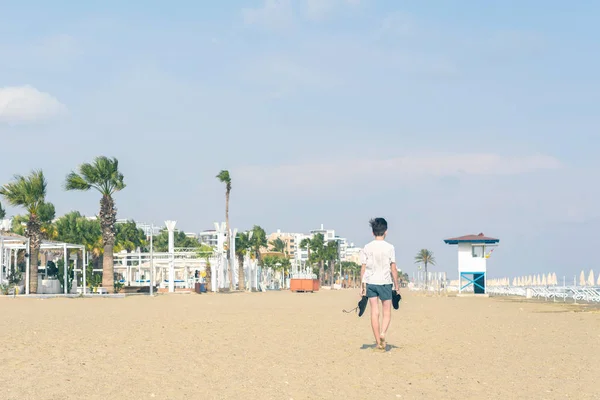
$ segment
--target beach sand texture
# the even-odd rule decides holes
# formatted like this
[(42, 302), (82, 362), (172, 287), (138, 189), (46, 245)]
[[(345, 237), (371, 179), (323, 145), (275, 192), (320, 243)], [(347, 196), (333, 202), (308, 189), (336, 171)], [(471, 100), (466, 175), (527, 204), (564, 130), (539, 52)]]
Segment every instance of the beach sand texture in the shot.
[(358, 299), (356, 290), (324, 291), (311, 294), (280, 292), (257, 293), (164, 295), (153, 298), (136, 296), (123, 299), (0, 299), (0, 398), (8, 400), (43, 399), (358, 399), (600, 399), (600, 312), (574, 312), (572, 306), (519, 302), (493, 298), (426, 297), (405, 291), (401, 309), (393, 312), (392, 326), (388, 338), (389, 350), (384, 353), (374, 351), (368, 312), (362, 318), (340, 311), (354, 307)]

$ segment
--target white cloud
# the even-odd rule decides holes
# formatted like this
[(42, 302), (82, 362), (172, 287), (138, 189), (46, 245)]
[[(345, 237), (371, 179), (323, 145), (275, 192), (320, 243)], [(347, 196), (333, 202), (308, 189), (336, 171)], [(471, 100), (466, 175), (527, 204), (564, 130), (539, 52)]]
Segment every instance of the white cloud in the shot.
[(410, 181), (419, 179), (462, 176), (467, 175), (486, 176), (509, 175), (517, 175), (536, 171), (561, 168), (561, 164), (556, 158), (540, 155), (513, 157), (481, 153), (483, 154), (435, 154), (406, 156), (379, 160), (369, 159), (353, 159), (279, 166), (246, 166), (234, 172), (238, 180), (256, 186), (272, 186), (275, 182), (278, 186), (291, 186), (304, 189), (330, 187), (351, 184), (366, 184), (388, 180), (401, 181)]
[(5, 87), (0, 89), (0, 122), (14, 124), (43, 121), (60, 115), (66, 113), (67, 109), (65, 105), (60, 102), (54, 97), (48, 93), (42, 92), (31, 86), (25, 85), (26, 86)]
[(291, 0), (265, 0), (262, 7), (254, 8), (246, 8), (241, 11), (243, 16), (245, 24), (262, 26), (273, 29), (280, 29), (292, 23), (293, 19), (293, 12)]

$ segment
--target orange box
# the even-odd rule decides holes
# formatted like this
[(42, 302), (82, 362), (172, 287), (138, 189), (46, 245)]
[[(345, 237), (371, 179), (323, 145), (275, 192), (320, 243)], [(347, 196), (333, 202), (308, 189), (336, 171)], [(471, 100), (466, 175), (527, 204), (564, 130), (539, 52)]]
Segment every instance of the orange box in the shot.
[(294, 292), (313, 292), (319, 290), (319, 281), (312, 279), (290, 279), (290, 290)]

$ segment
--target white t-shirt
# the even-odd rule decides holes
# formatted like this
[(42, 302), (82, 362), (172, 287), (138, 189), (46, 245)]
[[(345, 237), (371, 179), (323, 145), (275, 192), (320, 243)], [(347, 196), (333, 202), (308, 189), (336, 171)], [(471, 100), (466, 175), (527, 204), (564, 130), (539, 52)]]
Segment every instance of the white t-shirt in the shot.
[(361, 264), (366, 266), (363, 278), (363, 283), (380, 285), (387, 284), (393, 284), (391, 273), (391, 263), (395, 263), (395, 249), (393, 245), (383, 240), (374, 240), (364, 246), (364, 247), (360, 254)]

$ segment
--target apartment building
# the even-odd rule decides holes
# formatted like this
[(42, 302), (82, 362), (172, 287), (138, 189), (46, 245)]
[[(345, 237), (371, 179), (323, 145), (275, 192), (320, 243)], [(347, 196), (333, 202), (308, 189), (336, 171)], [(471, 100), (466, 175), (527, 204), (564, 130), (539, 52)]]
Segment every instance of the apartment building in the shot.
[(311, 237), (317, 234), (321, 234), (324, 236), (325, 242), (334, 241), (338, 243), (339, 257), (341, 261), (346, 261), (348, 245), (347, 239), (336, 235), (335, 230), (333, 229), (325, 229), (322, 223), (320, 229), (311, 230)]
[(301, 244), (304, 239), (311, 239), (312, 235), (305, 234), (301, 233), (295, 233), (295, 249), (294, 258), (298, 265), (304, 266), (308, 260), (309, 250), (301, 247)]
[(218, 235), (216, 231), (217, 230), (205, 230), (196, 235), (198, 236), (197, 237), (200, 242), (201, 243), (212, 247), (216, 247), (218, 244)]
[(324, 229), (324, 225), (322, 223), (320, 229), (311, 230), (310, 233), (311, 237), (312, 237), (317, 234), (321, 234), (323, 235), (326, 242), (335, 239), (335, 230), (331, 229)]
[(353, 243), (352, 243), (347, 247), (344, 261), (353, 262), (360, 264), (360, 251), (363, 249), (359, 247), (355, 247)]
[(348, 261), (349, 258), (358, 262), (358, 251), (361, 249), (355, 248), (353, 244), (349, 244), (346, 238), (337, 236), (334, 229), (325, 229), (323, 225), (318, 229), (311, 230), (309, 234), (299, 233), (284, 233), (279, 230), (268, 235), (268, 243), (279, 238), (286, 243), (288, 253), (295, 262), (299, 265), (305, 265), (308, 260), (309, 250), (300, 246), (304, 239), (310, 240), (317, 234), (322, 234), (326, 243), (330, 241), (334, 241), (338, 243), (339, 257), (341, 261)]
[(276, 241), (274, 240), (281, 239), (286, 245), (285, 250), (290, 257), (294, 259), (297, 250), (296, 241), (296, 235), (298, 234), (292, 233), (283, 233), (279, 228), (276, 232), (272, 233), (267, 236), (268, 246), (269, 251), (272, 249), (271, 242)]

